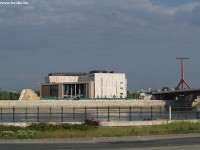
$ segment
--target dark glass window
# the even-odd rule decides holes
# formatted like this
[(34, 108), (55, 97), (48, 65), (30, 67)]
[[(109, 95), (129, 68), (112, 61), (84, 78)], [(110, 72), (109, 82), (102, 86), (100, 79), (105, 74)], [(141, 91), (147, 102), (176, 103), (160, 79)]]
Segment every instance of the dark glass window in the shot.
[(51, 85), (50, 88), (50, 96), (53, 97), (58, 97), (58, 85)]

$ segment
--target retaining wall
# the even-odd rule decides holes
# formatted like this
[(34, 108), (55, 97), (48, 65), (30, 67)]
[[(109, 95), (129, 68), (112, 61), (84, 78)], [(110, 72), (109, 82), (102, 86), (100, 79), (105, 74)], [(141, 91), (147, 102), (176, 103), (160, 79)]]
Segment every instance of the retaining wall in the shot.
[(0, 107), (10, 107), (14, 106), (17, 107), (38, 107), (36, 106), (45, 107), (62, 107), (60, 106), (67, 107), (86, 107), (84, 106), (91, 107), (105, 107), (109, 106), (116, 107), (130, 106), (141, 107), (160, 106), (162, 107), (164, 106), (168, 106), (172, 104), (172, 101), (168, 101), (168, 102), (160, 100), (87, 100), (81, 101), (67, 100), (69, 101), (63, 100), (49, 100), (31, 101), (7, 100), (0, 100)]

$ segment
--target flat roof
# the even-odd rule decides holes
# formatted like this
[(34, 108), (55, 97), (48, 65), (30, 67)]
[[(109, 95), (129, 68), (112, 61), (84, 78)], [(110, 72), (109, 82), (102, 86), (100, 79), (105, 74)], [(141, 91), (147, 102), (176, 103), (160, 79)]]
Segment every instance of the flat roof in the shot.
[(87, 84), (91, 82), (92, 81), (86, 81), (82, 82), (60, 82), (56, 83), (58, 82), (48, 83), (43, 83), (40, 85), (57, 85), (62, 84), (60, 85), (69, 84)]
[(101, 70), (92, 70), (94, 71), (90, 71), (89, 74), (100, 73), (114, 73), (114, 71)]
[(54, 73), (49, 73), (48, 76), (78, 76), (85, 75), (88, 73), (82, 72), (56, 72)]

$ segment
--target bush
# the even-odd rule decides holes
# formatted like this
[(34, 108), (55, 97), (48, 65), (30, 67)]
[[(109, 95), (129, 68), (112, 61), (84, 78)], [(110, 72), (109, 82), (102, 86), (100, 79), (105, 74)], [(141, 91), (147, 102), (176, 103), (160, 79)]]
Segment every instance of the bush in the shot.
[(84, 124), (87, 125), (94, 127), (99, 127), (100, 126), (100, 122), (92, 119), (90, 120), (88, 120), (88, 119), (84, 121)]
[(19, 130), (17, 131), (0, 131), (0, 140), (1, 138), (5, 139), (3, 138), (7, 139), (20, 138), (20, 139), (33, 138), (41, 138), (42, 136), (42, 132), (38, 131), (28, 130)]
[(63, 128), (59, 125), (55, 125), (47, 123), (33, 123), (26, 128), (28, 129), (38, 131), (52, 131), (61, 129)]
[(92, 129), (94, 128), (90, 128), (92, 127), (86, 124), (75, 124), (73, 125), (72, 126), (72, 130), (78, 130), (83, 131)]
[(89, 130), (90, 128), (90, 126), (83, 124), (60, 124), (61, 127), (66, 130), (79, 130), (83, 131), (84, 130)]
[(55, 124), (43, 123), (33, 123), (26, 128), (30, 130), (41, 131), (48, 131), (63, 130), (63, 129), (66, 130), (82, 130), (80, 131), (92, 129), (95, 125), (90, 124), (90, 125), (86, 123), (80, 124), (71, 124), (65, 123), (57, 124), (53, 125)]
[(16, 137), (21, 139), (32, 138), (36, 138), (41, 137), (42, 133), (40, 131), (26, 130), (18, 130), (16, 133)]
[(24, 129), (24, 127), (14, 126), (10, 126), (0, 125), (0, 131), (11, 131), (16, 132), (16, 131)]
[(0, 138), (9, 138), (14, 136), (16, 134), (12, 131), (0, 131)]

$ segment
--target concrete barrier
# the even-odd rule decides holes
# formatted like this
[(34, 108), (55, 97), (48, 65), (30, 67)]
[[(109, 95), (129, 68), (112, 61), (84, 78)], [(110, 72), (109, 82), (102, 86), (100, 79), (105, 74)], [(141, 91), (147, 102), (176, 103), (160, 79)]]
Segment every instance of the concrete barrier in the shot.
[(155, 106), (159, 106), (164, 107), (162, 106), (170, 105), (170, 102), (166, 102), (161, 100), (84, 100), (80, 101), (70, 100), (48, 100), (32, 101), (28, 101), (10, 100), (0, 100), (0, 107), (14, 107), (12, 106), (19, 107), (38, 107), (36, 106), (45, 107), (62, 107), (60, 106), (67, 107), (86, 107), (84, 106), (91, 107), (105, 107), (109, 106), (114, 107), (125, 107), (129, 106), (138, 107), (146, 107)]

